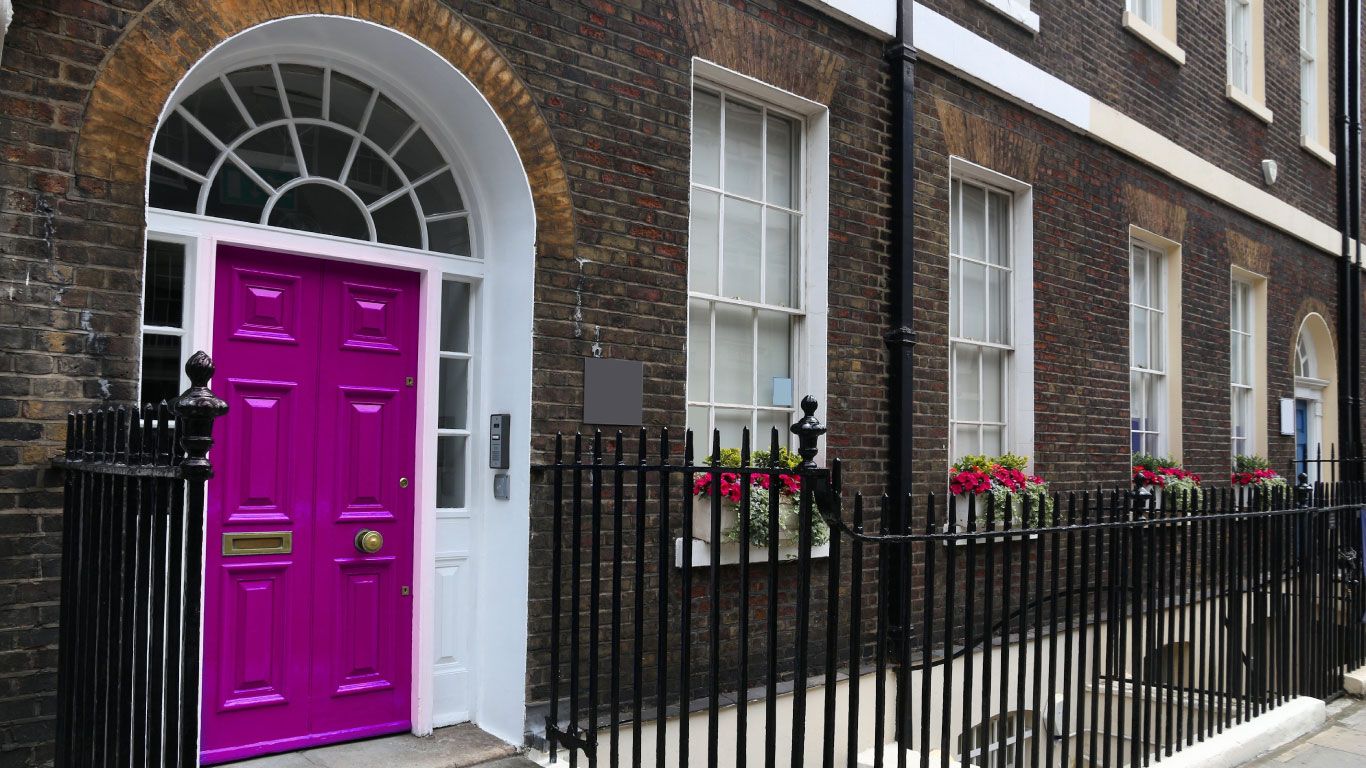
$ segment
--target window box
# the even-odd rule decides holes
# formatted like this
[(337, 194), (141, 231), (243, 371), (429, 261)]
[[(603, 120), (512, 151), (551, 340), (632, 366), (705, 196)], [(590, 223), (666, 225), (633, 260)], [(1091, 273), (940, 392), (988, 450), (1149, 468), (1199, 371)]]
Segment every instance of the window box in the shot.
[[(684, 546), (691, 547), (691, 568), (708, 568), (712, 565), (713, 547), (710, 543), (689, 538), (675, 538), (674, 565), (678, 570), (684, 567)], [(720, 551), (717, 563), (722, 566), (736, 565), (740, 563), (740, 548), (738, 543), (724, 542), (719, 545)], [(780, 542), (777, 563), (794, 562), (799, 559), (799, 549), (796, 541)], [(765, 547), (752, 547), (746, 561), (751, 564), (760, 564), (769, 562), (769, 549)], [(824, 559), (829, 557), (830, 543), (812, 545), (810, 555), (811, 559)]]
[[(692, 538), (707, 544), (713, 543), (711, 539), (713, 508), (713, 502), (711, 496), (694, 496), (693, 501), (693, 518), (691, 532)], [(779, 546), (796, 543), (799, 531), (793, 524), (790, 529), (784, 522), (796, 520), (799, 513), (799, 503), (796, 498), (784, 497), (778, 502), (779, 520)], [(721, 544), (735, 544), (739, 537), (739, 505), (723, 499), (720, 504), (720, 519)], [(752, 548), (766, 548), (767, 541), (761, 545), (753, 545)]]

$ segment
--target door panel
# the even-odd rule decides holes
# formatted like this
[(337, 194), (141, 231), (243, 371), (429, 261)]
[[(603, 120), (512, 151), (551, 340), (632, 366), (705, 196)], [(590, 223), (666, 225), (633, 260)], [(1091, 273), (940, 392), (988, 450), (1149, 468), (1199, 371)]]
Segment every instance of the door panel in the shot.
[[(418, 276), (413, 273), (223, 246), (218, 255), (214, 352), (231, 410), (216, 426), (217, 475), (210, 483), (207, 529), (203, 759), (208, 763), (408, 729), (411, 681), (411, 586), (415, 448)], [(357, 549), (357, 533), (375, 529), (385, 538), (381, 550), (369, 555)], [(237, 547), (224, 534), (268, 533)]]

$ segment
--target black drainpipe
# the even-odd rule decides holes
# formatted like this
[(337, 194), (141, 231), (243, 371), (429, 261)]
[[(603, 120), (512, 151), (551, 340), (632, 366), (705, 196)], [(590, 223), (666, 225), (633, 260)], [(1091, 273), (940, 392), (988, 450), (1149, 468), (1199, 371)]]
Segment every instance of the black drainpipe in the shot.
[[(892, 115), (892, 175), (890, 237), (891, 241), (890, 328), (884, 337), (889, 349), (889, 374), (890, 452), (888, 493), (892, 502), (890, 519), (883, 522), (893, 531), (905, 531), (911, 525), (909, 500), (912, 489), (913, 457), (914, 332), (913, 323), (915, 269), (914, 246), (914, 86), (914, 78), (917, 53), (913, 43), (913, 0), (898, 0), (896, 36), (886, 55), (890, 71)], [(901, 586), (906, 584), (904, 563), (892, 561), (893, 621), (897, 627), (905, 627), (909, 611), (910, 595), (902, 593)]]
[(1337, 193), (1337, 223), (1340, 234), (1341, 254), (1338, 279), (1337, 351), (1339, 446), (1339, 455), (1346, 459), (1341, 478), (1347, 480), (1360, 480), (1362, 455), (1359, 370), (1360, 260), (1359, 244), (1360, 230), (1360, 74), (1359, 41), (1360, 17), (1358, 0), (1340, 0), (1336, 5), (1335, 21), (1337, 34), (1334, 63), (1338, 79), (1336, 117), (1338, 153), (1336, 171)]
[[(884, 336), (890, 352), (891, 463), (888, 492), (893, 500), (906, 501), (912, 488), (913, 398), (915, 333), (913, 329), (914, 249), (914, 75), (917, 56), (912, 37), (912, 0), (898, 0), (897, 36), (886, 54), (890, 68), (893, 136), (890, 234), (891, 238), (890, 329)], [(900, 511), (902, 503), (894, 506)]]

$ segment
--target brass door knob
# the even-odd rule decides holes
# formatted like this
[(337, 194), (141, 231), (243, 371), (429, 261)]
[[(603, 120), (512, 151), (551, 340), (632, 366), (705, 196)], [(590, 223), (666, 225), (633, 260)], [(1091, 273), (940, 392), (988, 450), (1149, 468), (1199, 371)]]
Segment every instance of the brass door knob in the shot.
[(357, 533), (354, 541), (356, 549), (365, 554), (375, 554), (382, 548), (384, 539), (381, 533), (377, 531), (369, 529), (363, 529)]

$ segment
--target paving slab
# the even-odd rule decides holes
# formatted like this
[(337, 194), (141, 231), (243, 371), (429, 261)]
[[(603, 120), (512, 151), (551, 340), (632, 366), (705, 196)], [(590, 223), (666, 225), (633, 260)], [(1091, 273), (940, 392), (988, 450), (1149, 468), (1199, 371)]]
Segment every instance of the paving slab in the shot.
[(1328, 705), (1328, 721), (1323, 728), (1271, 753), (1246, 764), (1243, 768), (1366, 768), (1366, 702), (1353, 698), (1342, 698)]
[(467, 724), (434, 730), (430, 737), (418, 737), (408, 734), (335, 745), (234, 763), (232, 768), (376, 768), (386, 766), (401, 766), (405, 768), (472, 768), (476, 766), (494, 768), (522, 768), (535, 765), (519, 755), (516, 748), (472, 725)]

